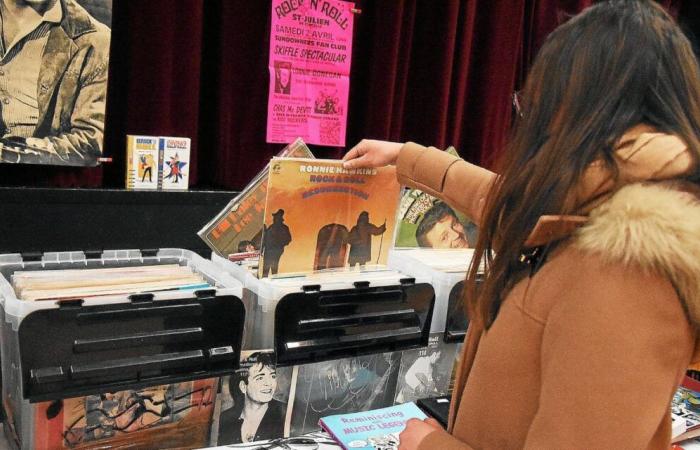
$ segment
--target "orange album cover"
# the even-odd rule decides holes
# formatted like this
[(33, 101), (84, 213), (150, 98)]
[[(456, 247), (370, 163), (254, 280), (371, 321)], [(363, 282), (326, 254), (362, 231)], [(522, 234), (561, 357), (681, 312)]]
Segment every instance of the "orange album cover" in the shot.
[(394, 167), (346, 170), (338, 160), (313, 160), (293, 158), (274, 158), (271, 163), (266, 203), (261, 262), (259, 268), (259, 277), (298, 274), (331, 269), (365, 269), (384, 266), (392, 243), (400, 186), (397, 181)]

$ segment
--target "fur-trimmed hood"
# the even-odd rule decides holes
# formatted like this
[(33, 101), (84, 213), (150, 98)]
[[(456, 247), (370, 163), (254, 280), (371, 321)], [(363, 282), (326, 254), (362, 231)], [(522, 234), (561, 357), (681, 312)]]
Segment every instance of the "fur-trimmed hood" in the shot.
[[(638, 128), (624, 136), (616, 155), (620, 175), (614, 178), (602, 164), (591, 164), (577, 190), (571, 194), (575, 200), (578, 214), (573, 216), (543, 216), (530, 236), (529, 242), (544, 243), (572, 235), (574, 245), (584, 251), (594, 253), (611, 262), (627, 264), (666, 277), (674, 286), (694, 329), (700, 332), (700, 186), (683, 179), (695, 169), (695, 158), (684, 143), (678, 137)], [(700, 370), (700, 338), (696, 342), (693, 369)]]
[(593, 252), (612, 262), (621, 262), (664, 275), (670, 280), (678, 292), (691, 322), (696, 329), (700, 329), (700, 202), (696, 196), (667, 183), (635, 183), (619, 189), (612, 197), (592, 211), (586, 224), (577, 230), (574, 244), (583, 250)]
[(695, 159), (684, 142), (676, 136), (657, 132), (647, 125), (639, 125), (626, 132), (619, 141), (614, 154), (617, 175), (600, 159), (590, 164), (575, 189), (569, 193), (566, 202), (568, 210), (575, 211), (575, 215), (547, 215), (540, 218), (525, 243), (525, 247), (535, 247), (567, 237), (576, 229), (588, 222), (588, 214), (606, 201), (623, 186), (638, 182), (665, 181), (679, 179), (693, 171), (696, 163)]

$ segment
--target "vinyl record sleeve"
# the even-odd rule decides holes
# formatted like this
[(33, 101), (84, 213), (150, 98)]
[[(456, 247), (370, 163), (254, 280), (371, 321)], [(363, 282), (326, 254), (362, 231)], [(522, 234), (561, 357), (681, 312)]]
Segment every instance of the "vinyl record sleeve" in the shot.
[(306, 273), (324, 270), (361, 269), (385, 266), (396, 222), (396, 207), (400, 189), (394, 167), (348, 170), (343, 168), (342, 161), (334, 160), (309, 160), (289, 158), (276, 158), (271, 162), (266, 204), (261, 261), (259, 267), (259, 277)]

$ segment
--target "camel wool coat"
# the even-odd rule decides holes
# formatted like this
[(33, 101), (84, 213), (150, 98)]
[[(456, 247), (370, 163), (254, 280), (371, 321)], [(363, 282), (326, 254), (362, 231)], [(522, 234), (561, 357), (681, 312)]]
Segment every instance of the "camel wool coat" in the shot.
[[(700, 204), (695, 196), (678, 187), (681, 178), (694, 170), (694, 159), (682, 140), (641, 125), (622, 136), (615, 153), (620, 176), (614, 179), (602, 163), (591, 163), (576, 191), (570, 194), (580, 216), (542, 216), (526, 243), (536, 245), (559, 241), (538, 272), (517, 282), (504, 299), (497, 317), (488, 331), (470, 325), (458, 368), (448, 430), (433, 431), (420, 442), (420, 450), (485, 449), (669, 449), (671, 436), (670, 401), (689, 364), (697, 360), (695, 327), (700, 321)], [(397, 163), (398, 181), (437, 196), (479, 224), (486, 195), (496, 175), (439, 150), (407, 142), (400, 151)]]

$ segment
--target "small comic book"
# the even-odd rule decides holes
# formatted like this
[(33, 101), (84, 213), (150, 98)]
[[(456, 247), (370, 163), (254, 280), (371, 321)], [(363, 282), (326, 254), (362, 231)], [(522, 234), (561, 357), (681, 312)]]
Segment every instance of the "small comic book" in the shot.
[(677, 390), (672, 400), (671, 406), (672, 428), (672, 442), (679, 442), (688, 439), (700, 436), (700, 382), (686, 376), (681, 385)]
[(187, 190), (189, 185), (190, 152), (191, 142), (189, 138), (167, 137), (159, 137), (159, 185), (162, 190)]
[(398, 449), (400, 441), (398, 436), (404, 429), (408, 420), (414, 418), (422, 420), (428, 417), (413, 401), (408, 403), (367, 411), (323, 417), (320, 421), (321, 426), (346, 450), (373, 450), (377, 449), (388, 450)]
[(156, 190), (158, 187), (158, 164), (159, 160), (158, 137), (152, 136), (145, 136), (129, 135), (127, 138), (127, 161), (126, 184), (127, 189), (140, 189)]
[(191, 139), (182, 137), (171, 137), (127, 135), (127, 167), (125, 185), (127, 189), (146, 190), (187, 190), (189, 185), (189, 168)]

